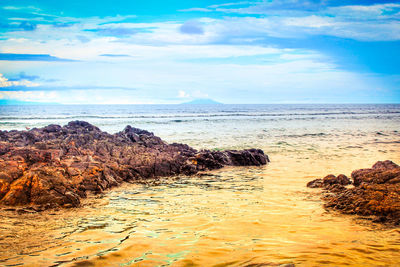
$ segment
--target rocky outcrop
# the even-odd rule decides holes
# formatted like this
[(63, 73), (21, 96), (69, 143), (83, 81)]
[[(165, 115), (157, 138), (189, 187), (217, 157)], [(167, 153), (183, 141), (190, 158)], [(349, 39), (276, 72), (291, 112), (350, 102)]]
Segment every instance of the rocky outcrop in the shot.
[(307, 183), (307, 187), (314, 188), (328, 188), (334, 185), (340, 185), (344, 186), (350, 184), (351, 184), (351, 182), (349, 178), (343, 174), (338, 175), (337, 177), (334, 175), (331, 174), (326, 176), (322, 179), (316, 179)]
[(324, 188), (323, 198), (325, 202), (325, 207), (335, 209), (347, 214), (356, 214), (364, 216), (375, 216), (375, 221), (380, 222), (391, 223), (396, 225), (400, 225), (400, 166), (391, 161), (379, 161), (370, 168), (357, 170), (353, 171), (351, 175), (353, 182), (353, 187), (345, 187), (343, 183), (344, 179), (332, 179), (336, 182), (334, 186), (325, 184), (320, 178), (310, 182), (306, 185), (313, 188), (318, 187)]
[(168, 144), (150, 132), (128, 126), (122, 131), (112, 135), (102, 131), (98, 128), (84, 121), (73, 121), (62, 127), (58, 125), (52, 125), (42, 128), (37, 128), (26, 131), (0, 131), (0, 204), (7, 205), (28, 205), (33, 206), (37, 209), (43, 209), (60, 206), (67, 207), (74, 207), (80, 205), (80, 199), (85, 197), (88, 192), (98, 193), (123, 182), (155, 177), (170, 176), (182, 174), (189, 175), (202, 171), (217, 169), (227, 165), (236, 166), (258, 166), (266, 164), (269, 160), (262, 150), (254, 149), (238, 151), (232, 150), (224, 151), (196, 150), (184, 144)]

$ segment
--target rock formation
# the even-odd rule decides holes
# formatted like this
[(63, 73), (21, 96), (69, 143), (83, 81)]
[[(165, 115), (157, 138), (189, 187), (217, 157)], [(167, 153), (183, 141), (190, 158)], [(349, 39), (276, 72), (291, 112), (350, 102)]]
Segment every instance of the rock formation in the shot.
[(347, 214), (356, 214), (364, 216), (375, 216), (375, 221), (380, 222), (391, 223), (396, 225), (400, 225), (400, 166), (388, 160), (376, 162), (371, 168), (352, 171), (351, 177), (353, 181), (353, 186), (349, 187), (344, 186), (350, 184), (350, 180), (344, 175), (340, 175), (337, 177), (330, 175), (322, 179), (317, 179), (308, 183), (307, 186), (313, 188), (319, 187), (324, 189), (323, 200), (324, 198), (326, 208), (332, 208)]
[(62, 127), (58, 125), (52, 125), (42, 128), (35, 128), (28, 131), (0, 131), (0, 204), (13, 206), (20, 205), (27, 205), (39, 210), (55, 207), (77, 207), (80, 203), (80, 199), (86, 197), (88, 192), (99, 193), (110, 187), (116, 186), (125, 181), (183, 174), (190, 175), (201, 171), (217, 169), (227, 165), (236, 166), (258, 166), (266, 164), (269, 160), (262, 150), (257, 149), (220, 151), (212, 151), (206, 150), (198, 151), (184, 144), (168, 144), (150, 132), (128, 126), (122, 131), (112, 135), (102, 131), (98, 128), (84, 121), (73, 121)]

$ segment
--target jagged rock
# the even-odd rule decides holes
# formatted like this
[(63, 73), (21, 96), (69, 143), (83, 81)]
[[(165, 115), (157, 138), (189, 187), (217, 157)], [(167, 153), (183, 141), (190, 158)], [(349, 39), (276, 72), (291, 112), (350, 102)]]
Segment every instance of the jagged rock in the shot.
[(351, 182), (349, 178), (345, 175), (343, 174), (341, 174), (337, 176), (337, 177), (333, 175), (329, 175), (323, 178), (324, 185), (329, 186), (327, 185), (332, 185), (336, 184), (341, 185), (346, 185), (351, 184)]
[[(326, 190), (323, 196), (326, 208), (332, 208), (348, 214), (356, 214), (366, 216), (376, 216), (375, 222), (387, 223), (391, 223), (396, 225), (400, 225), (400, 166), (391, 161), (379, 161), (370, 168), (357, 170), (353, 171), (351, 175), (354, 187), (347, 188), (342, 185), (338, 185), (325, 187)], [(313, 184), (318, 182), (313, 181), (306, 185)]]
[(396, 164), (389, 160), (384, 161), (379, 161), (371, 167), (373, 168), (356, 170), (352, 172), (351, 176), (354, 181), (354, 185), (357, 186), (363, 183), (370, 183), (379, 184), (390, 183), (394, 184), (400, 182), (400, 167)]
[(310, 188), (323, 188), (324, 186), (323, 179), (316, 179), (314, 180), (313, 180), (309, 182), (308, 182), (306, 186)]
[(334, 185), (346, 185), (351, 184), (351, 183), (350, 179), (346, 176), (342, 174), (341, 174), (336, 177), (335, 175), (330, 174), (321, 179), (316, 179), (307, 183), (307, 187), (314, 188), (326, 188), (331, 187)]
[(80, 199), (86, 196), (88, 192), (99, 193), (110, 187), (116, 186), (125, 181), (183, 174), (188, 175), (207, 170), (217, 169), (227, 165), (238, 166), (258, 166), (266, 164), (270, 160), (260, 149), (217, 151), (203, 150), (199, 152), (185, 144), (168, 144), (152, 133), (147, 131), (128, 126), (122, 131), (112, 135), (102, 131), (98, 128), (84, 121), (71, 121), (66, 126), (50, 125), (43, 128), (35, 128), (28, 131), (0, 131), (0, 204), (9, 205), (26, 205), (33, 206), (38, 210), (61, 206), (68, 207), (77, 207), (80, 203)]

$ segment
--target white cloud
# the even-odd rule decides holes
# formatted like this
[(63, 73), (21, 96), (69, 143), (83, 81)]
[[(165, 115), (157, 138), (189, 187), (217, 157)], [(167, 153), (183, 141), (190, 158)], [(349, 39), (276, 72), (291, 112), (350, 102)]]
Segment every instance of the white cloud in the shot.
[[(109, 86), (118, 81), (120, 86), (132, 86), (137, 90), (71, 90), (59, 91), (1, 92), (0, 98), (5, 96), (24, 101), (47, 102), (54, 102), (68, 104), (74, 103), (79, 104), (89, 103), (93, 104), (140, 103), (172, 103), (179, 102), (177, 97), (224, 99), (224, 103), (253, 102), (251, 103), (274, 102), (279, 97), (286, 95), (289, 102), (304, 96), (311, 97), (336, 92), (344, 94), (354, 94), (358, 91), (367, 93), (374, 88), (383, 87), (378, 78), (367, 74), (359, 74), (336, 69), (335, 65), (322, 61), (319, 55), (283, 54), (281, 59), (265, 63), (240, 65), (231, 63), (202, 63), (180, 62), (174, 60), (157, 62), (151, 60), (123, 62), (117, 64), (101, 63), (76, 63), (79, 65), (41, 65), (40, 70), (50, 77), (62, 79), (66, 85), (79, 81), (83, 81), (94, 86), (98, 85)], [(33, 64), (31, 69), (38, 69)]]
[(213, 10), (206, 8), (190, 8), (186, 9), (183, 9), (178, 11), (185, 12), (194, 12), (192, 11), (197, 12), (210, 12)]
[[(115, 37), (104, 37), (92, 39), (90, 42), (84, 43), (78, 40), (73, 41), (66, 39), (49, 40), (44, 43), (40, 40), (33, 40), (26, 38), (16, 38), (5, 40), (0, 40), (0, 44), (3, 53), (25, 53), (48, 54), (58, 57), (78, 60), (119, 61), (148, 60), (153, 59), (164, 60), (174, 58), (178, 60), (183, 60), (201, 58), (224, 58), (244, 56), (251, 56), (267, 54), (278, 54), (282, 52), (290, 51), (290, 49), (282, 49), (267, 47), (260, 45), (223, 45), (207, 44), (207, 42), (193, 43), (194, 44), (184, 42), (182, 37), (181, 41), (173, 36), (189, 36), (190, 39), (192, 35), (183, 34), (177, 33), (175, 26), (173, 31), (170, 35), (162, 33), (159, 35), (143, 36), (139, 35), (135, 36), (136, 43), (132, 40), (128, 39), (120, 43)], [(104, 54), (121, 54), (121, 53), (133, 56), (125, 58), (106, 58), (98, 56)], [(219, 25), (217, 30), (225, 31), (225, 26)], [(174, 43), (168, 43), (168, 39), (173, 39)], [(164, 43), (164, 45), (154, 45), (157, 43)], [(220, 32), (223, 34), (230, 34), (227, 32)], [(154, 40), (148, 40), (149, 36)]]
[(36, 11), (40, 11), (41, 9), (34, 6), (3, 6), (2, 8), (6, 10), (28, 10), (32, 11), (32, 10)]
[(0, 91), (0, 99), (10, 99), (28, 102), (33, 102), (69, 104), (139, 104), (153, 104), (155, 100), (135, 96), (134, 92), (119, 90), (112, 91), (106, 90), (69, 90), (67, 91)]
[[(381, 4), (379, 5), (363, 6), (359, 5), (349, 6), (332, 7), (321, 10), (312, 15), (306, 12), (295, 16), (284, 14), (279, 16), (257, 17), (226, 17), (218, 19), (203, 17), (196, 20), (201, 23), (203, 34), (184, 34), (178, 30), (182, 25), (183, 21), (170, 21), (146, 23), (129, 23), (123, 22), (133, 16), (95, 17), (82, 19), (67, 17), (57, 17), (53, 20), (59, 23), (72, 23), (67, 27), (55, 27), (51, 24), (39, 24), (35, 31), (7, 32), (4, 36), (9, 39), (0, 41), (2, 52), (25, 53), (38, 53), (51, 54), (55, 56), (80, 60), (106, 60), (96, 57), (100, 54), (123, 53), (139, 58), (148, 53), (158, 58), (170, 55), (171, 51), (182, 49), (188, 51), (187, 58), (243, 56), (258, 49), (256, 54), (270, 53), (271, 48), (265, 48), (263, 43), (266, 37), (289, 38), (300, 38), (311, 35), (327, 35), (366, 41), (379, 41), (400, 40), (400, 27), (398, 21), (389, 19), (397, 14), (392, 14), (396, 9), (400, 8), (400, 4)], [(136, 34), (125, 35), (121, 39), (117, 36), (99, 36), (96, 32), (86, 31), (92, 29), (96, 29), (100, 27), (114, 29), (122, 28), (126, 29), (137, 30)], [(263, 13), (270, 3), (264, 2), (254, 3), (247, 8), (263, 7)], [(176, 54), (184, 54), (184, 51), (177, 53), (172, 51), (172, 56)], [(127, 60), (114, 58), (109, 61)], [(244, 5), (249, 2), (242, 2), (238, 4)], [(232, 5), (228, 4), (224, 7), (228, 8)], [(243, 14), (246, 9), (240, 9)], [(241, 45), (249, 49), (244, 49)]]
[(186, 98), (190, 97), (190, 95), (184, 91), (183, 90), (179, 90), (178, 95), (179, 98)]
[(322, 17), (314, 15), (310, 16), (304, 17), (294, 17), (283, 19), (283, 21), (284, 25), (289, 26), (303, 27), (314, 28), (329, 27), (334, 26), (334, 23), (332, 18), (326, 17)]
[(13, 81), (9, 81), (1, 72), (0, 75), (0, 90), (5, 87), (18, 86), (32, 87), (39, 86), (40, 84), (32, 82), (33, 81), (25, 80)]
[[(39, 24), (35, 31), (13, 32), (4, 33), (5, 39), (0, 40), (1, 53), (42, 54), (50, 54), (56, 57), (80, 60), (80, 62), (9, 62), (5, 65), (0, 63), (0, 72), (7, 73), (32, 72), (48, 79), (58, 80), (53, 84), (69, 87), (78, 84), (89, 84), (93, 86), (115, 86), (137, 88), (137, 91), (121, 90), (75, 90), (57, 91), (1, 92), (0, 97), (7, 97), (27, 101), (46, 101), (64, 103), (161, 103), (166, 99), (186, 98), (193, 97), (200, 98), (209, 97), (222, 99), (226, 97), (242, 100), (241, 92), (256, 95), (256, 100), (263, 102), (278, 92), (303, 92), (318, 91), (325, 92), (342, 89), (367, 90), (379, 83), (374, 77), (341, 70), (331, 63), (331, 59), (321, 54), (300, 49), (282, 49), (266, 45), (265, 39), (269, 37), (286, 38), (300, 38), (313, 35), (326, 35), (363, 40), (400, 40), (400, 28), (397, 20), (386, 20), (387, 16), (381, 12), (398, 6), (394, 5), (356, 6), (348, 6), (327, 9), (313, 15), (306, 13), (291, 15), (285, 12), (283, 16), (254, 17), (246, 16), (215, 18), (204, 17), (196, 19), (202, 26), (203, 34), (183, 34), (178, 30), (184, 21), (171, 21), (144, 23), (131, 23), (123, 22), (128, 16), (83, 19), (56, 17), (56, 22), (72, 24), (67, 27), (55, 27), (50, 24)], [(131, 36), (99, 36), (96, 32), (88, 31), (99, 27), (137, 29), (137, 33)], [(29, 81), (10, 81), (0, 75), (0, 86), (39, 86)], [(131, 57), (102, 57), (101, 54), (125, 54)], [(367, 13), (376, 20), (366, 21), (361, 18)], [(229, 8), (231, 4), (213, 8)], [(49, 87), (49, 83), (43, 85)]]
[(208, 98), (209, 96), (209, 94), (201, 92), (200, 90), (197, 90), (193, 92), (192, 95), (194, 98)]
[[(293, 1), (268, 1), (250, 2), (247, 6), (239, 8), (235, 7), (235, 3), (224, 4), (224, 9), (219, 5), (211, 6), (207, 7), (209, 10), (232, 14), (251, 14), (268, 15), (265, 17), (232, 17), (217, 21), (216, 24), (225, 24), (227, 29), (231, 28), (233, 30), (224, 32), (234, 32), (240, 35), (261, 35), (285, 38), (293, 38), (311, 35), (328, 35), (364, 41), (387, 41), (400, 40), (400, 26), (398, 22), (400, 18), (400, 4), (394, 3), (367, 5), (350, 5), (331, 7), (320, 4), (304, 1)], [(311, 13), (307, 8), (307, 7), (315, 10)], [(218, 31), (216, 35), (222, 33)]]
[[(327, 8), (325, 12), (328, 14), (333, 15), (340, 18), (347, 18), (351, 20), (363, 20), (376, 19), (374, 20), (383, 19), (388, 19), (396, 17), (398, 18), (398, 13), (400, 10), (400, 4), (389, 3), (387, 4), (363, 5), (348, 5), (344, 6), (332, 7)], [(392, 12), (397, 11), (398, 12)]]
[(53, 100), (58, 98), (58, 92), (54, 91), (0, 91), (0, 99), (10, 99), (29, 102), (53, 102)]

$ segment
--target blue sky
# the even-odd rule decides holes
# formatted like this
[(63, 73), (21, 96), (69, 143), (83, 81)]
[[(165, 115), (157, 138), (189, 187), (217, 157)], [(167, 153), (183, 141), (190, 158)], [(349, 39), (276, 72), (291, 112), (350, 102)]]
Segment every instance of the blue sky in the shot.
[(400, 3), (395, 1), (300, 1), (292, 0), (270, 1), (154, 1), (121, 0), (113, 1), (87, 1), (1, 0), (0, 5), (0, 99), (2, 103), (19, 101), (73, 104), (112, 104), (179, 103), (198, 98), (211, 98), (224, 103), (400, 103)]

